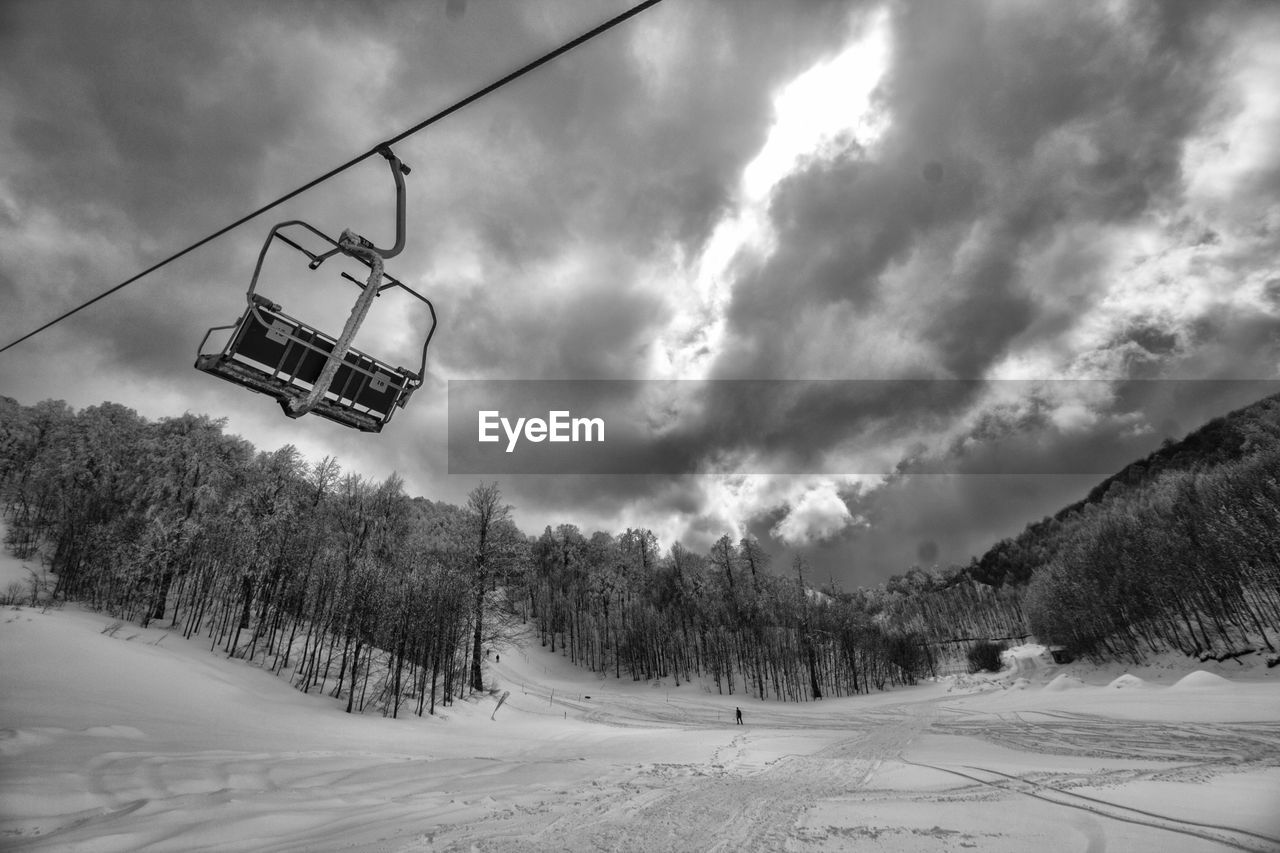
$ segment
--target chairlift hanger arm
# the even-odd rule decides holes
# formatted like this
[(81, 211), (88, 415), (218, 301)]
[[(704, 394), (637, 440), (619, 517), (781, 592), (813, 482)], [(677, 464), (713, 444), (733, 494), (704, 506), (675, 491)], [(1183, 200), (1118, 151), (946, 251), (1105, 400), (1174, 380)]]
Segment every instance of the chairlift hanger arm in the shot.
[(383, 249), (368, 245), (385, 260), (400, 254), (404, 247), (406, 240), (406, 194), (404, 178), (411, 172), (411, 168), (405, 164), (393, 153), (388, 145), (382, 145), (377, 152), (388, 161), (396, 187), (396, 243), (389, 249)]
[[(369, 252), (375, 253), (385, 260), (395, 257), (403, 250), (406, 240), (406, 193), (404, 179), (412, 170), (393, 153), (388, 145), (382, 145), (376, 152), (388, 160), (396, 188), (396, 242), (390, 249), (379, 248), (366, 238), (349, 230), (345, 231), (337, 241), (330, 240), (336, 248), (319, 256), (312, 256), (311, 268), (316, 268), (328, 258), (340, 252), (359, 258), (368, 265), (370, 263), (365, 256)], [(343, 241), (349, 241), (348, 246), (343, 247)]]

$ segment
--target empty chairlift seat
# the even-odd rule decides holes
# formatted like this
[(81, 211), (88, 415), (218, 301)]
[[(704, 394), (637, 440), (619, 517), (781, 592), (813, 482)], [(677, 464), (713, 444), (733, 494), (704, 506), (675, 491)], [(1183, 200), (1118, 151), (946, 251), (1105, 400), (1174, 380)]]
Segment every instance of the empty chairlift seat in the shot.
[[(336, 343), (334, 338), (284, 313), (280, 306), (257, 294), (236, 325), (212, 328), (201, 345), (201, 351), (210, 334), (219, 329), (234, 329), (220, 352), (198, 355), (195, 367), (203, 371), (275, 398), (288, 413), (288, 403), (310, 393)], [(379, 432), (399, 407), (403, 407), (420, 381), (414, 373), (371, 357), (351, 347), (346, 354), (330, 385), (311, 413), (366, 432)]]
[[(405, 244), (405, 177), (411, 171), (385, 146), (377, 152), (389, 161), (396, 188), (396, 243), (385, 250), (349, 231), (336, 240), (300, 219), (274, 225), (263, 244), (247, 290), (245, 311), (235, 324), (210, 328), (198, 346), (195, 368), (276, 399), (291, 419), (310, 413), (367, 432), (379, 432), (422, 383), (426, 367), (426, 353), (436, 326), (436, 313), (430, 301), (384, 271), (381, 262), (398, 254)], [(330, 257), (341, 254), (362, 264), (369, 270), (368, 282), (342, 271), (339, 275), (362, 290), (342, 335), (333, 337), (283, 312), (281, 306), (255, 292), (266, 255), (277, 241), (307, 257), (309, 270), (315, 271)], [(425, 304), (431, 319), (422, 348), (421, 364), (416, 372), (387, 364), (350, 346), (373, 300), (388, 289), (400, 289)], [(216, 352), (204, 352), (211, 334), (230, 329), (226, 344)], [(314, 241), (323, 241), (323, 250), (308, 249), (300, 240)], [(328, 367), (332, 376), (321, 393), (316, 389)]]

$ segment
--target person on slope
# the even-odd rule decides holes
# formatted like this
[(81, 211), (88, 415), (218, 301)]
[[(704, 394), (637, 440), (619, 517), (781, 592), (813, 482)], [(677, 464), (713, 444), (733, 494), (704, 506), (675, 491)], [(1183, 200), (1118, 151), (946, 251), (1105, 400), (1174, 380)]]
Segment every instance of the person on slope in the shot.
[(735, 709), (735, 717), (737, 725), (743, 725), (743, 717), (740, 707), (735, 708)]

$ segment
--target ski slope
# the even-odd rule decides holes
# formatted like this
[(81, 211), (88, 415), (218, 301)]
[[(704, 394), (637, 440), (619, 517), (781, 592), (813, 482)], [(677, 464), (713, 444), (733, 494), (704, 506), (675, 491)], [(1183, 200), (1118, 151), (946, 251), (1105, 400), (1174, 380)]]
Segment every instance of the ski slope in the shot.
[[(1215, 663), (1201, 671), (1169, 658), (1137, 671), (1054, 666), (1038, 646), (1016, 650), (1004, 674), (960, 677), (870, 696), (791, 705), (717, 694), (705, 684), (643, 683), (592, 676), (536, 645), (504, 649), (487, 662), (486, 679), (510, 695), (495, 715), (496, 695), (460, 703), (431, 718), (346, 715), (339, 700), (296, 692), (287, 681), (159, 628), (118, 627), (109, 617), (70, 607), (53, 611), (10, 607), (0, 614), (0, 849), (28, 851), (586, 851), (890, 850), (895, 851), (1280, 851), (1280, 677), (1262, 667)], [(746, 725), (733, 725), (733, 708), (742, 707)]]

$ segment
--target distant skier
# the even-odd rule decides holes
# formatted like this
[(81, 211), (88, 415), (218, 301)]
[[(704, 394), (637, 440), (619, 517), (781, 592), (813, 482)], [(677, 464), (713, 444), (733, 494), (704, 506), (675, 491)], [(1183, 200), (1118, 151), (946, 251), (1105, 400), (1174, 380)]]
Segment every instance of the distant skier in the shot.
[(737, 725), (743, 725), (743, 718), (742, 713), (740, 708), (735, 708), (735, 717)]

